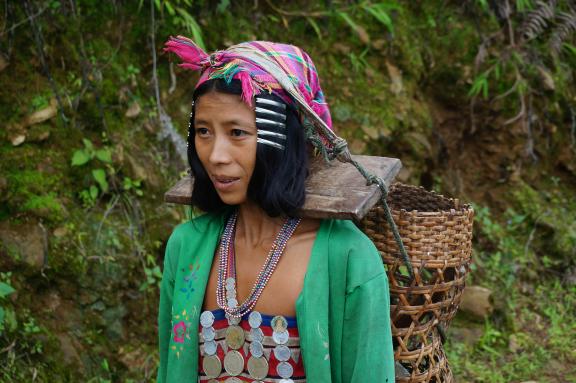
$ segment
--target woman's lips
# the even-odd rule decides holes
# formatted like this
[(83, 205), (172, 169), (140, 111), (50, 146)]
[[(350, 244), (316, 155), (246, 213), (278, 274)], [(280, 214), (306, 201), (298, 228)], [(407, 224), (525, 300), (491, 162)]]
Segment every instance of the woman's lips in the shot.
[(240, 178), (236, 177), (220, 176), (214, 176), (213, 179), (213, 183), (216, 189), (220, 191), (225, 191), (229, 190), (234, 187), (234, 185), (238, 182)]

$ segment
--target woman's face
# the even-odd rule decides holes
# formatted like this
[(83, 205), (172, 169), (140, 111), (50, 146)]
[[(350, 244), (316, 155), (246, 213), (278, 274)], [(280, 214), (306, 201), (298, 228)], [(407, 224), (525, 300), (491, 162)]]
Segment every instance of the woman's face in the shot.
[(199, 97), (196, 101), (194, 122), (195, 130), (195, 149), (202, 164), (222, 201), (229, 205), (236, 205), (244, 203), (247, 199), (247, 190), (255, 167), (257, 142), (257, 129), (255, 123), (255, 112), (243, 102), (239, 96), (212, 91)]

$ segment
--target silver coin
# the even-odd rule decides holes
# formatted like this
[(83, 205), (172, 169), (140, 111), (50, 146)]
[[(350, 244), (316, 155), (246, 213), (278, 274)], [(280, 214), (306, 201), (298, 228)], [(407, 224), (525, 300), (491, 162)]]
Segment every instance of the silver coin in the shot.
[(286, 344), (289, 338), (289, 334), (287, 330), (285, 330), (281, 332), (273, 331), (273, 332), (272, 336), (275, 343), (276, 342), (278, 344)]
[(277, 372), (279, 376), (285, 379), (287, 379), (291, 377), (293, 373), (293, 368), (289, 363), (285, 362), (280, 362), (277, 366)]
[(232, 376), (236, 376), (242, 373), (244, 366), (244, 359), (241, 353), (235, 350), (232, 350), (227, 353), (224, 359), (224, 367), (227, 373)]
[(252, 356), (248, 361), (247, 365), (248, 371), (251, 377), (258, 380), (264, 379), (267, 375), (268, 377), (269, 366), (268, 362), (265, 357), (256, 357)]
[(230, 289), (231, 288), (235, 288), (235, 286), (236, 282), (234, 278), (230, 277), (228, 279), (227, 277), (225, 284), (226, 282), (226, 288)]
[(271, 321), (271, 326), (275, 332), (281, 332), (287, 330), (288, 326), (287, 320), (282, 316), (275, 316)]
[(284, 362), (289, 360), (291, 356), (291, 352), (289, 348), (287, 346), (283, 345), (277, 345), (274, 349), (273, 351), (275, 356), (278, 361)]
[(238, 301), (234, 298), (229, 298), (227, 301), (227, 303), (228, 307), (232, 308), (236, 308), (238, 304)]
[(257, 311), (252, 311), (249, 315), (248, 320), (251, 327), (252, 328), (259, 328), (262, 322), (262, 318), (261, 314)]
[(213, 325), (215, 317), (211, 311), (203, 311), (200, 317), (200, 322), (203, 328), (204, 327), (209, 327)]
[(217, 348), (217, 343), (213, 340), (209, 340), (211, 341), (206, 341), (204, 344), (204, 351), (206, 355), (212, 355), (216, 354)]
[(244, 382), (240, 379), (235, 377), (230, 377), (225, 380), (225, 383), (242, 383)]
[(222, 364), (220, 360), (217, 355), (211, 355), (203, 358), (202, 364), (205, 373), (208, 378), (215, 378), (219, 376), (222, 370)]
[(239, 317), (234, 317), (228, 314), (226, 314), (226, 317), (228, 320), (229, 325), (237, 325), (241, 322), (241, 318)]
[(243, 329), (239, 326), (229, 326), (226, 330), (226, 336), (225, 334), (226, 343), (229, 347), (235, 350), (240, 349), (243, 345), (245, 341), (245, 334)]
[(281, 383), (294, 383), (294, 381), (293, 380), (288, 378), (289, 379), (282, 379), (278, 382)]
[(264, 349), (262, 343), (258, 341), (253, 341), (250, 345), (250, 351), (253, 356), (257, 358), (261, 357), (263, 354)]
[(202, 337), (203, 337), (205, 341), (209, 341), (214, 340), (215, 336), (215, 331), (213, 327), (203, 327), (201, 331)]
[(263, 331), (259, 328), (252, 328), (250, 331), (251, 338), (253, 342), (257, 341), (258, 342), (262, 342), (264, 338)]

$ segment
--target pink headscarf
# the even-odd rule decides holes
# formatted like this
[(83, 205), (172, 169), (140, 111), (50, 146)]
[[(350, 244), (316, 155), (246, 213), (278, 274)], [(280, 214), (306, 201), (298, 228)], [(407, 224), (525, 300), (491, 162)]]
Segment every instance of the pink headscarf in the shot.
[(242, 85), (242, 98), (248, 105), (252, 105), (252, 101), (254, 96), (264, 91), (275, 94), (280, 97), (288, 104), (302, 106), (306, 109), (311, 109), (317, 117), (323, 121), (323, 125), (331, 131), (332, 127), (330, 112), (320, 85), (318, 74), (310, 57), (301, 49), (295, 46), (291, 45), (261, 41), (246, 42), (232, 46), (225, 50), (215, 52), (209, 55), (188, 38), (182, 36), (172, 37), (166, 42), (164, 51), (176, 53), (182, 61), (181, 67), (202, 72), (196, 88), (209, 79), (222, 78), (228, 81), (235, 79), (240, 80)]

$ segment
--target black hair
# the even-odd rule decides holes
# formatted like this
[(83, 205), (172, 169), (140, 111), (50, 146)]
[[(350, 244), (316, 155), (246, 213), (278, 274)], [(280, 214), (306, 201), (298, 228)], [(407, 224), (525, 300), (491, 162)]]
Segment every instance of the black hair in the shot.
[[(283, 150), (262, 144), (257, 145), (255, 168), (248, 187), (247, 197), (258, 205), (271, 217), (281, 216), (296, 216), (305, 199), (305, 180), (308, 174), (308, 155), (305, 134), (296, 110), (291, 106), (287, 104), (286, 115), (286, 141)], [(190, 118), (190, 125), (188, 139), (188, 160), (194, 180), (191, 204), (206, 212), (218, 212), (227, 206), (219, 197), (209, 177), (199, 159), (195, 148), (194, 109)], [(200, 96), (214, 91), (228, 94), (241, 95), (242, 91), (241, 82), (234, 79), (229, 82), (223, 79), (213, 79), (207, 81), (198, 87), (193, 94), (194, 104)], [(284, 103), (278, 96), (276, 100)]]

